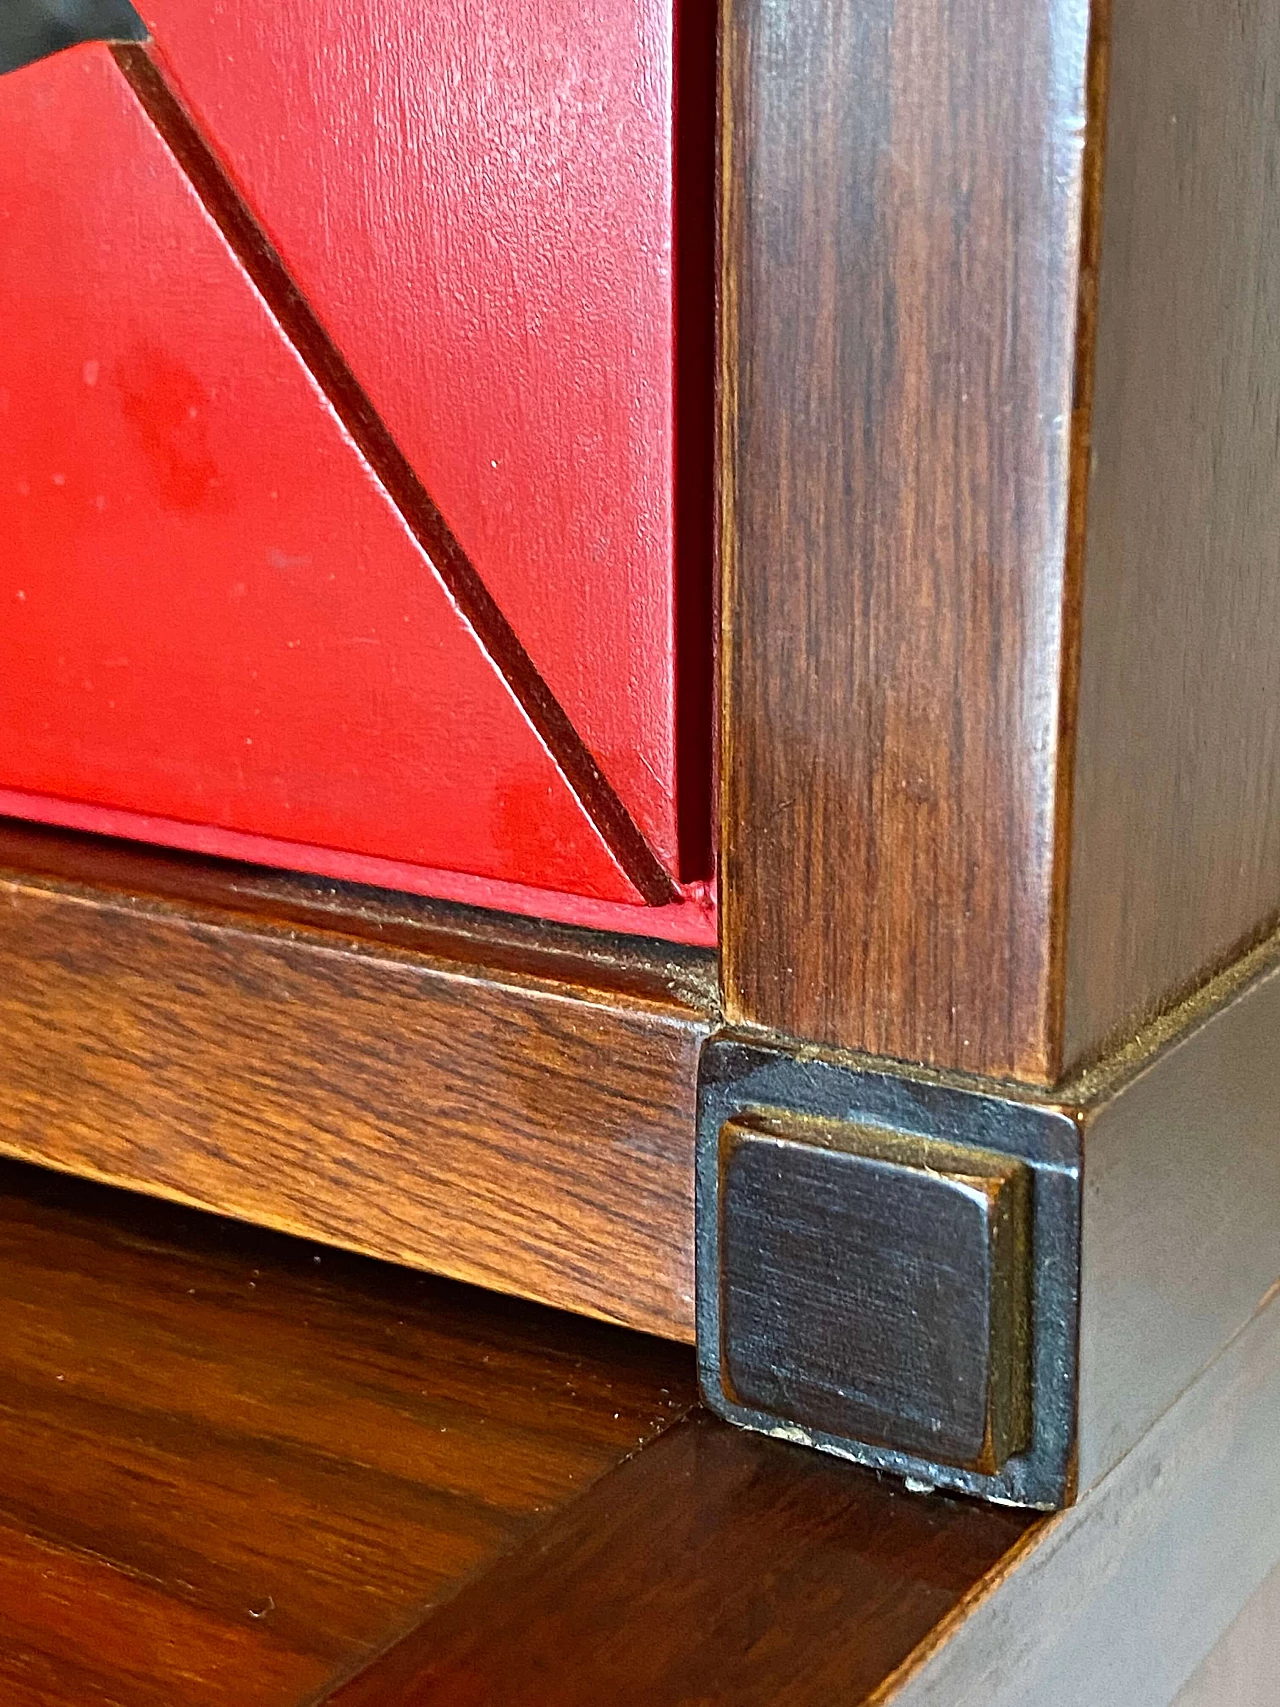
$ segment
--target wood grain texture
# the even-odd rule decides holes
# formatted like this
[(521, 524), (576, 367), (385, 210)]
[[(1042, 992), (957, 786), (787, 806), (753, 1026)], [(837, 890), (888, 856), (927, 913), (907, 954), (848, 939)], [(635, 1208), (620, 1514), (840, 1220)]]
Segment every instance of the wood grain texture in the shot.
[(727, 0), (725, 69), (724, 328), (724, 789), (722, 825), (726, 1003), (731, 1017), (825, 1043), (993, 1074), (1050, 1075), (1062, 695), (1072, 393), (1085, 132), (1088, 11), (1073, 0), (846, 5), (837, 0)]
[(848, 1123), (747, 1116), (723, 1125), (719, 1145), (719, 1224), (721, 1381), (732, 1403), (795, 1425), (994, 1475), (1030, 1442), (1030, 1171), (1013, 1157)]
[(333, 1707), (596, 1707), (830, 1707), (857, 1707), (1034, 1527), (1026, 1515), (937, 1496), (921, 1499), (864, 1471), (700, 1418), (679, 1424), (457, 1597), (385, 1657), (330, 1698)]
[(0, 1170), (0, 1694), (8, 1707), (300, 1707), (396, 1637), (687, 1408), (694, 1395), (688, 1356), (676, 1348), (436, 1280), (6, 1163)]
[(887, 1), (856, 13), (823, 0), (786, 8), (730, 0), (725, 64), (724, 935), (729, 1017), (796, 1036), (935, 1065), (1048, 1083), (1103, 1052), (1266, 934), (1280, 910), (1280, 445), (1278, 134), (1280, 22), (1257, 0), (1232, 5), (1230, 29), (1206, 6), (1059, 4), (1000, 15), (984, 0), (908, 9)]
[[(698, 1051), (709, 1025), (697, 956), (645, 959), (621, 938), (583, 954), (579, 936), (321, 884), (13, 830), (3, 857), (63, 868), (63, 875), (9, 870), (0, 882), (0, 1151), (688, 1340), (693, 1337), (693, 1104)], [(206, 887), (202, 901), (165, 893), (169, 890)]]
[(1280, 12), (1265, 0), (1191, 0), (1170, 9), (1154, 0), (1129, 0), (1112, 8), (1088, 528), (1086, 547), (1066, 1000), (1066, 1060), (1088, 1058), (1264, 933), (1280, 911), (1280, 216)]
[(941, 1640), (921, 1651), (890, 1698), (894, 1707), (1111, 1707), (1167, 1707), (1280, 1560), (1280, 1458), (1275, 1449), (1280, 1389), (1280, 1301), (1274, 1295), (1210, 1368), (1190, 1386), (1107, 1478), (1070, 1509), (1044, 1524), (1014, 1570)]

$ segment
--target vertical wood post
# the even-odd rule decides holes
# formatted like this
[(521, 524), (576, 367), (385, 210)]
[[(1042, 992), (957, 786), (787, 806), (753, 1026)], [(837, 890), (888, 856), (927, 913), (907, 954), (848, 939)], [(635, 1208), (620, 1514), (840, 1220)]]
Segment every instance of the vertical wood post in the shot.
[(723, 782), (724, 998), (731, 1021), (933, 1066), (1047, 1083), (1228, 960), (1270, 923), (1280, 902), (1280, 465), (1279, 252), (1275, 179), (1280, 22), (1259, 0), (1233, 5), (1230, 30), (1199, 0), (1170, 16), (1158, 0), (995, 4), (995, 0), (727, 0), (723, 70)]

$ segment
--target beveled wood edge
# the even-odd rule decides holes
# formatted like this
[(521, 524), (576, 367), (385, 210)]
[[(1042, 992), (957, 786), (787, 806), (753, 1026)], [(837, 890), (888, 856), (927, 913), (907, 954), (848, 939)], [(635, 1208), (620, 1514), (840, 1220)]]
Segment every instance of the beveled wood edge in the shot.
[(1095, 379), (1102, 222), (1102, 188), (1106, 151), (1109, 69), (1110, 0), (1090, 0), (1086, 51), (1085, 102), (1086, 120), (1082, 152), (1070, 432), (1068, 441), (1059, 674), (1058, 762), (1055, 777), (1048, 930), (1048, 984), (1046, 994), (1044, 1079), (1051, 1083), (1072, 1067), (1065, 1054), (1067, 1028), (1067, 968), (1081, 648), (1083, 636), (1083, 601)]
[(944, 1653), (949, 1643), (983, 1607), (1000, 1594), (1032, 1553), (1056, 1532), (1066, 1514), (1059, 1512), (1038, 1515), (1038, 1519), (985, 1575), (980, 1578), (952, 1609), (943, 1616), (928, 1634), (884, 1679), (860, 1707), (887, 1707), (899, 1698), (902, 1691), (937, 1656)]
[(0, 873), (123, 905), (242, 917), (251, 928), (291, 930), (298, 926), (333, 935), (369, 954), (400, 950), (446, 965), (475, 967), (483, 976), (566, 989), (584, 997), (661, 1006), (709, 1020), (717, 1013), (716, 951), (621, 933), (595, 930), (300, 873), (0, 817)]

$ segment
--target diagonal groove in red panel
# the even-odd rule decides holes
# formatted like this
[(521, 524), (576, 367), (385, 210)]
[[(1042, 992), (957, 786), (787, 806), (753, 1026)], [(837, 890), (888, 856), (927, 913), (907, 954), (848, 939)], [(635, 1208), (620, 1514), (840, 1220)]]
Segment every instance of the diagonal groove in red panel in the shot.
[(109, 49), (142, 105), (299, 356), (378, 477), (412, 534), (435, 566), (450, 593), (566, 777), (585, 810), (638, 891), (651, 906), (679, 901), (679, 892), (540, 673), (345, 360), (145, 47), (114, 42)]

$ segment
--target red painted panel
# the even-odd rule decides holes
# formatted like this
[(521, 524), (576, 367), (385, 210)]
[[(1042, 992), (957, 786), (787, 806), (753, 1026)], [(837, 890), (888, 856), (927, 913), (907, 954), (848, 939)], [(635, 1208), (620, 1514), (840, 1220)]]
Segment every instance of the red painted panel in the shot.
[(538, 888), (330, 848), (279, 841), (260, 835), (204, 826), (80, 802), (69, 802), (0, 787), (0, 816), (72, 828), (100, 835), (156, 844), (253, 864), (308, 872), (335, 879), (550, 920), (598, 930), (618, 931), (698, 946), (714, 947), (718, 939), (715, 890), (711, 883), (689, 884), (678, 903), (642, 907)]
[(426, 558), (262, 302), (104, 48), (91, 44), (0, 79), (0, 420), (0, 787), (69, 802), (45, 815), (74, 823), (83, 807), (104, 807), (515, 883), (558, 887), (616, 903), (638, 898)]
[(668, 869), (677, 866), (674, 536), (673, 0), (138, 0), (167, 71), (553, 691)]

